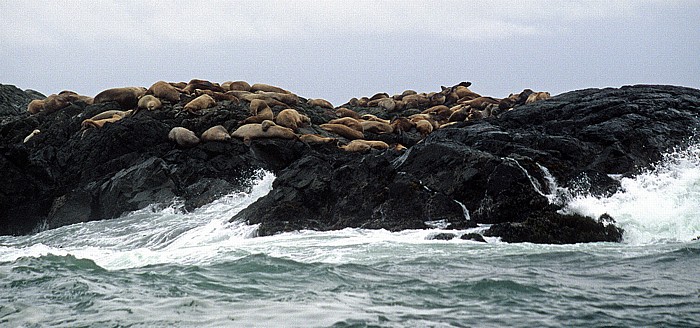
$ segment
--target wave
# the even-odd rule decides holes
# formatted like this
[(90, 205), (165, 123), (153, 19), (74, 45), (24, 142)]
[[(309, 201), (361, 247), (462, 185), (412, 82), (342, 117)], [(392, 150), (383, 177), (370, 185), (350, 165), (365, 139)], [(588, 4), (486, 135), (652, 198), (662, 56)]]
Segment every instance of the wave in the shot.
[(694, 144), (686, 149), (674, 151), (665, 155), (662, 160), (651, 169), (631, 178), (619, 178), (622, 189), (610, 197), (600, 198), (589, 196), (576, 196), (567, 203), (565, 211), (596, 217), (604, 213), (610, 214), (625, 231), (624, 242), (631, 244), (646, 244), (676, 242), (688, 242), (700, 236), (700, 144)]

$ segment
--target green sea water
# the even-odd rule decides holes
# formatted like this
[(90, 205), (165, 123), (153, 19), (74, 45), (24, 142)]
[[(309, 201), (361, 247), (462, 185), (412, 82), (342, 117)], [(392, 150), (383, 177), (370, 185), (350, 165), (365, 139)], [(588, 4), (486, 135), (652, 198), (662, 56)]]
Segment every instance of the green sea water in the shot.
[[(700, 234), (700, 152), (695, 148), (669, 157), (653, 170), (630, 179), (621, 179), (624, 191), (608, 198), (579, 197), (567, 199), (567, 210), (584, 214), (610, 213), (626, 231), (624, 242), (563, 245), (507, 244), (491, 237), (484, 243), (456, 239), (449, 241), (430, 240), (431, 236), (446, 229), (395, 231), (351, 229), (329, 232), (302, 231), (266, 237), (255, 237), (256, 226), (227, 222), (231, 216), (270, 190), (273, 176), (267, 173), (250, 193), (230, 195), (188, 214), (177, 203), (146, 208), (113, 220), (83, 223), (18, 237), (0, 236), (0, 327), (700, 327), (700, 241), (692, 240)], [(486, 230), (482, 227), (456, 233)]]

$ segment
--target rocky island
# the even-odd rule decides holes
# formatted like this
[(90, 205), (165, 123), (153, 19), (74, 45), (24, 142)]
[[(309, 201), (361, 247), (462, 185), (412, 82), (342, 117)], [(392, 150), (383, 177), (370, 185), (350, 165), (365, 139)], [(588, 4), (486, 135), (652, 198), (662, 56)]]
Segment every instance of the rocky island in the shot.
[[(157, 82), (149, 88), (137, 87), (108, 89), (92, 98), (66, 91), (49, 96), (0, 84), (0, 234), (24, 234), (74, 223), (115, 218), (148, 205), (183, 200), (186, 210), (197, 208), (231, 192), (248, 190), (262, 169), (276, 174), (272, 191), (230, 219), (259, 225), (259, 236), (303, 229), (330, 230), (349, 227), (396, 230), (440, 227), (462, 229), (490, 223), (486, 236), (497, 236), (507, 242), (564, 243), (621, 241), (624, 233), (607, 214), (597, 218), (561, 213), (566, 200), (556, 196), (554, 186), (566, 187), (573, 194), (611, 195), (620, 189), (620, 182), (610, 176), (633, 176), (660, 160), (663, 153), (692, 142), (700, 123), (700, 90), (674, 86), (642, 85), (572, 91), (552, 97), (545, 93), (526, 90), (501, 98), (484, 97), (472, 91), (469, 81), (428, 93), (408, 91), (394, 96), (383, 93), (353, 99), (338, 107), (322, 99), (307, 99), (275, 86), (237, 82), (216, 83), (194, 79), (188, 83)], [(477, 239), (481, 236), (441, 234), (440, 238)]]

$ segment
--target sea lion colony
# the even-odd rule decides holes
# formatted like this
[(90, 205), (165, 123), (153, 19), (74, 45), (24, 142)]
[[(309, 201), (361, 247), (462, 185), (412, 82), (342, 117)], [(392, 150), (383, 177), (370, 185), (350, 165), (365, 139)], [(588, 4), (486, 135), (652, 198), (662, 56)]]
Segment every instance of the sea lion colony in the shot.
[[(101, 128), (106, 124), (117, 124), (120, 120), (136, 115), (139, 110), (175, 110), (187, 115), (200, 115), (204, 112), (215, 110), (220, 107), (233, 105), (247, 115), (230, 133), (221, 125), (212, 127), (199, 138), (186, 127), (173, 127), (168, 138), (182, 147), (193, 147), (203, 141), (225, 141), (232, 137), (242, 139), (247, 144), (257, 138), (278, 138), (298, 140), (307, 144), (334, 144), (341, 149), (352, 152), (362, 152), (374, 149), (406, 149), (399, 143), (389, 144), (377, 137), (390, 134), (418, 133), (422, 139), (435, 130), (461, 122), (495, 117), (518, 106), (550, 98), (549, 92), (535, 92), (528, 89), (501, 99), (481, 95), (469, 89), (471, 82), (462, 82), (451, 87), (442, 86), (439, 92), (421, 93), (411, 90), (392, 96), (386, 93), (378, 93), (370, 97), (353, 98), (343, 105), (336, 107), (324, 99), (304, 99), (285, 89), (265, 84), (249, 84), (244, 81), (228, 81), (220, 84), (195, 78), (188, 83), (158, 81), (147, 89), (142, 87), (129, 87), (106, 89), (93, 98), (70, 91), (64, 91), (29, 103), (27, 110), (30, 114), (51, 113), (66, 107), (75, 101), (90, 104), (116, 102), (123, 110), (108, 110), (82, 121), (83, 130)], [(320, 111), (325, 121), (312, 123), (311, 119), (302, 112)]]

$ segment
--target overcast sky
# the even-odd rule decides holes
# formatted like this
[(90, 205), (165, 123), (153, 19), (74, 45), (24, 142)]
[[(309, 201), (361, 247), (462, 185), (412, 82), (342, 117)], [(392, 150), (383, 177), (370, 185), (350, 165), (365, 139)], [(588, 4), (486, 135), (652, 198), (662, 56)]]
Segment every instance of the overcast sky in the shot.
[(529, 88), (554, 94), (589, 87), (620, 86), (630, 84), (671, 84), (700, 88), (700, 1), (646, 0), (562, 1), (213, 1), (30, 1), (0, 1), (0, 83), (37, 90), (48, 95), (65, 89), (92, 96), (106, 88), (135, 85), (147, 87), (158, 80), (183, 81), (198, 78), (214, 81), (243, 80), (278, 85), (306, 98), (325, 98), (338, 105), (353, 97), (368, 96), (378, 92), (399, 93), (404, 90), (439, 91), (441, 85), (452, 85), (464, 80), (473, 82), (472, 90), (482, 94), (500, 97)]

